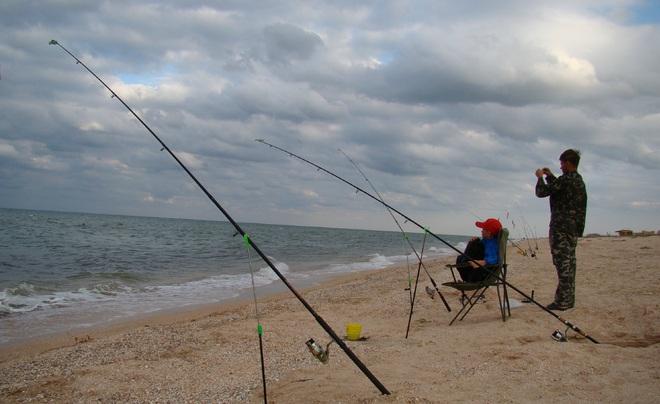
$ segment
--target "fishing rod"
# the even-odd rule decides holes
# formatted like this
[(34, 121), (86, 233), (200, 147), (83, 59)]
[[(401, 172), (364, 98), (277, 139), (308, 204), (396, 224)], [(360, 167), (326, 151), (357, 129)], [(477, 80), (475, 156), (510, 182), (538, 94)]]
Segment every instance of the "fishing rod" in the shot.
[(261, 370), (264, 400), (264, 404), (267, 404), (267, 394), (264, 356), (262, 336), (263, 334), (263, 328), (260, 319), (256, 289), (254, 278), (254, 272), (252, 266), (252, 259), (250, 251), (249, 237), (244, 237), (243, 241), (245, 246), (248, 258), (248, 263), (250, 274), (255, 313), (255, 317), (257, 321), (257, 328), (261, 365)]
[(526, 240), (529, 248), (529, 252), (531, 257), (536, 258), (536, 255), (532, 246), (528, 230), (528, 228), (531, 232), (531, 229), (528, 224), (524, 218), (524, 216), (520, 216), (523, 223), (523, 229), (525, 237)]
[[(396, 217), (389, 208), (385, 206), (386, 209), (396, 224), (409, 246), (416, 256), (419, 262), (417, 272), (414, 290), (412, 294), (410, 311), (406, 333), (406, 338), (408, 337), (417, 289), (419, 281), (420, 270), (422, 267), (445, 306), (448, 312), (451, 312), (451, 309), (432, 276), (430, 274), (423, 262), (423, 251), (426, 240), (426, 233), (425, 231), (421, 254), (417, 252), (411, 241), (399, 222)], [(355, 161), (346, 153), (342, 150), (338, 149), (349, 161), (362, 176), (382, 202), (384, 202), (384, 198), (378, 191), (373, 184)]]
[[(515, 222), (512, 217), (510, 219), (510, 214), (508, 210), (506, 210), (505, 213), (506, 220), (510, 225), (510, 236), (509, 241), (514, 247), (518, 249), (519, 253), (523, 256), (528, 256), (528, 254), (526, 250), (521, 247), (520, 246), (513, 238), (513, 232), (516, 228), (516, 226)], [(523, 238), (520, 238), (521, 242), (522, 242)]]
[(526, 256), (527, 256), (527, 251), (521, 248), (513, 239), (509, 239), (509, 241), (512, 245), (518, 249), (521, 255)]
[(379, 390), (383, 395), (389, 395), (390, 393), (386, 388), (371, 372), (336, 333), (324, 319), (320, 316), (277, 268), (250, 237), (218, 202), (215, 198), (201, 183), (174, 153), (138, 115), (98, 76), (88, 67), (68, 50), (55, 40), (51, 40), (49, 44), (58, 46), (62, 49), (80, 64), (92, 75), (112, 94), (112, 98), (117, 98), (158, 142), (162, 146), (162, 150), (166, 150), (170, 155), (197, 185), (213, 204), (226, 218), (243, 238), (255, 251), (310, 313), (320, 325), (346, 354), (351, 360), (369, 379)]
[[(263, 139), (255, 139), (256, 141), (275, 149), (304, 162), (320, 170), (341, 181), (374, 200), (384, 205), (408, 221), (426, 232), (451, 249), (460, 254), (465, 254), (454, 246), (409, 217), (387, 203), (380, 200), (375, 196), (356, 185), (355, 185), (334, 173), (311, 161), (282, 148), (267, 142)], [(512, 289), (536, 305), (540, 308), (560, 321), (577, 333), (588, 339), (592, 342), (598, 344), (598, 341), (584, 332), (575, 325), (553, 312), (501, 277), (495, 274), (492, 274), (504, 284)], [(473, 262), (480, 268), (489, 270), (468, 256), (469, 261)]]
[(539, 251), (538, 240), (538, 235), (535, 228), (536, 227), (529, 226), (533, 237), (535, 245), (535, 250), (538, 251)]
[[(531, 244), (526, 230), (523, 225), (523, 229), (525, 232), (525, 237), (521, 237), (519, 241), (522, 242), (526, 240), (528, 244), (529, 248), (528, 250), (521, 248), (519, 244), (514, 241), (513, 237), (513, 232), (516, 228), (515, 222), (512, 217), (510, 219), (510, 214), (508, 210), (505, 210), (505, 217), (508, 224), (509, 222), (511, 226), (510, 231), (511, 231), (510, 235), (512, 236), (509, 241), (513, 246), (517, 248), (520, 254), (526, 257), (531, 256), (532, 258), (536, 258), (536, 255), (531, 247)], [(521, 218), (524, 222), (524, 218), (522, 215)], [(538, 244), (537, 249), (538, 251)]]
[[(389, 208), (385, 206), (386, 209), (398, 227), (409, 246), (416, 256), (421, 266), (430, 280), (435, 289), (441, 298), (448, 312), (451, 312), (451, 309), (438, 287), (436, 283), (425, 266), (422, 258), (423, 254), (419, 254), (413, 245), (411, 241), (399, 222)], [(355, 161), (342, 150), (338, 149), (352, 164), (363, 177), (377, 195), (381, 202), (384, 202), (384, 198), (377, 190), (373, 184)], [(419, 267), (418, 269), (417, 280), (419, 277)], [(415, 298), (413, 293), (413, 303)]]

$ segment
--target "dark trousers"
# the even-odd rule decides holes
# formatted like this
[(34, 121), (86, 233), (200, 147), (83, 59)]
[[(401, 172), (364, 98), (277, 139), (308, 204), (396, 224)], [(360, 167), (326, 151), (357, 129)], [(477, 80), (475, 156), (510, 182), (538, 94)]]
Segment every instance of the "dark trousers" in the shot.
[(576, 249), (578, 237), (572, 234), (554, 231), (551, 229), (549, 236), (551, 251), (558, 278), (558, 284), (556, 289), (554, 302), (561, 306), (569, 307), (573, 307), (575, 303), (575, 288), (576, 266)]
[(464, 282), (478, 282), (482, 281), (488, 277), (489, 271), (484, 268), (474, 268), (470, 265), (468, 257), (474, 260), (483, 260), (485, 255), (485, 249), (481, 239), (474, 239), (469, 242), (464, 251), (464, 253), (458, 256), (456, 261), (457, 269), (461, 277)]

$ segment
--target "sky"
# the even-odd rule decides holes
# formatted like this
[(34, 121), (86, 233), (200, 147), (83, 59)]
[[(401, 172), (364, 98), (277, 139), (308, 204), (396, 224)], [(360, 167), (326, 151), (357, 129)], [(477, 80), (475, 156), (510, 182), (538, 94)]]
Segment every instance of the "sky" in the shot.
[(153, 138), (106, 89), (59, 47), (47, 45), (54, 38), (100, 76), (163, 140), (238, 222), (250, 222), (392, 230), (397, 227), (381, 205), (312, 167), (254, 141), (259, 137), (308, 159), (368, 190), (372, 189), (340, 150), (351, 156), (386, 202), (438, 234), (478, 235), (474, 221), (496, 216), (518, 237), (548, 234), (549, 200), (534, 197), (535, 169), (547, 166), (560, 175), (558, 156), (567, 148), (577, 148), (583, 154), (579, 169), (586, 183), (589, 199), (585, 233), (608, 234), (620, 229), (660, 231), (660, 2), (639, 0), (365, 1), (167, 1), (5, 0), (0, 3), (0, 207), (218, 220), (225, 219)]

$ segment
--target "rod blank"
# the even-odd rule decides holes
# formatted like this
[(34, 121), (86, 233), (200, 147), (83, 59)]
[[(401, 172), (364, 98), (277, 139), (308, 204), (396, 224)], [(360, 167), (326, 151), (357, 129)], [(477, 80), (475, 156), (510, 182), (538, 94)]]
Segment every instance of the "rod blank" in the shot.
[[(322, 327), (354, 363), (371, 381), (379, 390), (383, 394), (391, 394), (385, 387), (360, 360), (328, 324), (311, 306), (289, 282), (285, 276), (279, 271), (271, 261), (254, 242), (251, 237), (247, 237), (249, 244), (310, 313)], [(173, 152), (156, 134), (108, 85), (87, 66), (68, 50), (55, 40), (51, 40), (49, 44), (58, 46), (71, 56), (77, 63), (81, 65), (92, 75), (118, 100), (125, 106), (128, 110), (145, 128), (161, 145), (190, 177), (223, 215), (227, 218), (241, 236), (246, 236), (245, 232), (239, 225), (219, 203), (215, 198), (202, 184)]]
[[(460, 250), (428, 229), (390, 205), (356, 185), (315, 163), (311, 161), (282, 148), (267, 142), (263, 139), (254, 139), (258, 142), (280, 151), (313, 166), (335, 178), (356, 189), (356, 192), (361, 192), (386, 207), (390, 210), (398, 214), (406, 220), (429, 234), (459, 254), (464, 254)], [(588, 339), (592, 342), (598, 344), (599, 342), (565, 319), (548, 309), (526, 294), (497, 275), (493, 274), (496, 278), (533, 303), (543, 310), (556, 318), (570, 328), (579, 334)], [(469, 260), (473, 262), (480, 268), (485, 268), (472, 259)]]

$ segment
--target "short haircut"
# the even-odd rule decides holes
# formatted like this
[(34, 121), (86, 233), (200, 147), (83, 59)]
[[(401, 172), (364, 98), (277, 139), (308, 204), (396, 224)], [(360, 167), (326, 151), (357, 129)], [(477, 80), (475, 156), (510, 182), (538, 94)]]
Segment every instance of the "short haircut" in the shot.
[(560, 156), (559, 160), (562, 161), (566, 161), (571, 163), (577, 168), (579, 164), (580, 158), (580, 151), (575, 149), (566, 149)]

